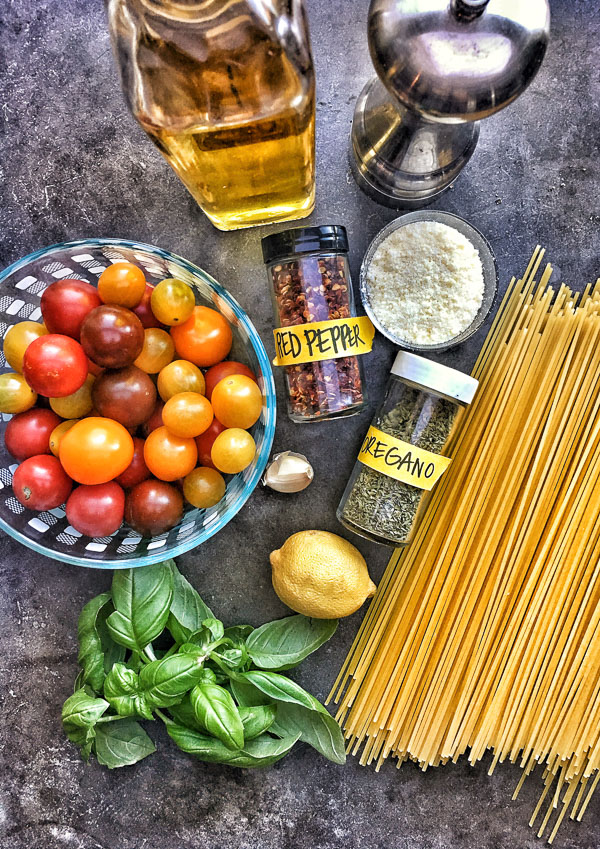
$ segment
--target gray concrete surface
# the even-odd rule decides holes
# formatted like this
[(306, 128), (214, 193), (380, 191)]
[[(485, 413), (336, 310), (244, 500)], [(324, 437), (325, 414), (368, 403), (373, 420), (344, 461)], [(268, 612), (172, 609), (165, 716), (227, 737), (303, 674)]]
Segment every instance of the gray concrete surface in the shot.
[[(398, 772), (390, 762), (378, 774), (350, 759), (345, 768), (332, 765), (301, 745), (273, 770), (241, 772), (192, 762), (152, 728), (160, 752), (136, 767), (110, 772), (95, 764), (84, 766), (60, 730), (60, 708), (76, 673), (76, 620), (82, 604), (109, 584), (109, 574), (45, 560), (3, 536), (0, 541), (0, 846), (5, 849), (316, 849), (524, 849), (542, 845), (526, 824), (540, 789), (539, 776), (530, 779), (517, 803), (509, 801), (520, 771), (505, 764), (488, 778), (487, 762), (473, 769), (464, 763), (422, 773), (410, 764)], [(112, 62), (102, 6), (93, 0), (5, 0), (0, 11), (0, 263), (4, 265), (37, 248), (69, 238), (112, 235), (143, 240), (172, 250), (203, 266), (234, 293), (270, 345), (271, 314), (261, 259), (259, 229), (229, 234), (215, 232), (126, 111)], [(600, 11), (596, 0), (553, 0), (552, 42), (543, 69), (528, 92), (516, 104), (483, 124), (478, 150), (457, 183), (435, 206), (463, 215), (487, 235), (496, 251), (502, 286), (523, 268), (536, 242), (545, 245), (559, 277), (578, 287), (599, 274), (600, 173), (597, 156), (600, 133)], [(341, 532), (334, 512), (392, 358), (392, 348), (379, 336), (367, 364), (371, 405), (358, 417), (341, 422), (300, 427), (280, 416), (274, 448), (305, 451), (317, 469), (311, 489), (294, 499), (258, 490), (227, 529), (178, 563), (208, 602), (226, 621), (259, 623), (286, 613), (271, 589), (267, 554), (292, 532), (314, 526)], [(370, 238), (395, 215), (360, 194), (347, 171), (346, 147), (355, 97), (371, 73), (365, 35), (367, 0), (308, 0), (318, 78), (318, 200), (313, 222), (341, 222), (349, 228), (354, 276)], [(333, 641), (300, 668), (298, 680), (324, 698), (359, 625), (362, 612), (344, 621)], [(596, 796), (582, 824), (565, 823), (555, 845), (561, 849), (594, 849), (600, 845), (600, 813)], [(446, 363), (469, 368), (484, 337), (483, 331), (469, 343), (442, 358)], [(382, 574), (388, 551), (359, 542), (376, 580)]]

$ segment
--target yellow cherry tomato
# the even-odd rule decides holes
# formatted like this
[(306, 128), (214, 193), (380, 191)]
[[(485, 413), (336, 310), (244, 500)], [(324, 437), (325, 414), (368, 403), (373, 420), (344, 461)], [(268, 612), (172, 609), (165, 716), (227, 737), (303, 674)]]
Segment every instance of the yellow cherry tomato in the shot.
[(73, 419), (62, 422), (54, 428), (50, 436), (49, 445), (52, 453), (57, 457), (59, 456), (59, 449), (61, 440), (65, 433), (79, 421), (78, 419)]
[(152, 291), (151, 300), (151, 309), (156, 319), (160, 322), (169, 326), (177, 325), (186, 321), (191, 315), (195, 306), (195, 297), (192, 288), (184, 282), (175, 278), (168, 278), (157, 284)]
[(5, 373), (0, 375), (0, 413), (14, 414), (26, 411), (35, 405), (38, 395), (30, 387), (23, 376), (17, 373)]
[(194, 392), (205, 395), (205, 379), (199, 368), (189, 361), (179, 359), (167, 364), (159, 373), (157, 383), (158, 392), (163, 401), (167, 401), (172, 396), (182, 392)]
[(196, 467), (184, 478), (183, 487), (184, 496), (191, 505), (199, 509), (207, 509), (217, 504), (224, 496), (226, 489), (225, 480), (219, 472), (209, 467)]
[(256, 446), (253, 437), (245, 430), (238, 428), (230, 428), (221, 432), (214, 441), (211, 450), (211, 458), (214, 465), (219, 471), (229, 474), (235, 474), (247, 468), (253, 461), (256, 451)]
[(172, 361), (174, 354), (174, 344), (170, 334), (159, 328), (150, 327), (144, 330), (144, 342), (142, 351), (133, 364), (148, 374), (155, 374), (159, 372)]
[(136, 265), (126, 262), (117, 262), (107, 267), (102, 273), (98, 281), (98, 292), (103, 302), (109, 304), (122, 306), (131, 309), (139, 304), (146, 290), (146, 283), (144, 272)]
[(162, 411), (163, 424), (168, 428), (170, 432), (180, 437), (191, 438), (198, 436), (206, 431), (210, 426), (213, 420), (213, 410), (211, 404), (205, 396), (195, 392), (183, 392), (175, 395), (168, 399)]
[(75, 392), (68, 396), (52, 398), (50, 400), (51, 409), (64, 419), (79, 419), (86, 416), (92, 411), (93, 405), (91, 392), (95, 379), (94, 375), (88, 374), (84, 384)]
[(256, 382), (245, 375), (235, 374), (224, 378), (216, 384), (212, 392), (211, 399), (215, 416), (226, 428), (238, 428), (247, 429), (253, 426), (260, 416), (263, 402), (261, 391)]
[(4, 338), (3, 345), (3, 352), (8, 365), (17, 372), (21, 373), (23, 369), (23, 359), (25, 351), (31, 342), (43, 335), (47, 335), (48, 331), (44, 324), (31, 321), (23, 321), (11, 326), (8, 330)]

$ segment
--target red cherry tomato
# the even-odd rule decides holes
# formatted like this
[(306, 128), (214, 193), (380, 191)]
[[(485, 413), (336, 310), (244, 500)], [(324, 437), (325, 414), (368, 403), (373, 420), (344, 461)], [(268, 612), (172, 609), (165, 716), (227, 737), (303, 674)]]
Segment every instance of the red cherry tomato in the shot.
[(127, 494), (125, 508), (125, 520), (133, 529), (143, 536), (153, 536), (163, 533), (176, 525), (183, 516), (183, 498), (180, 492), (171, 484), (157, 480), (146, 480), (131, 489)]
[(90, 311), (102, 303), (96, 288), (90, 284), (80, 280), (70, 279), (58, 281), (52, 284), (43, 292), (40, 305), (44, 322), (49, 332), (66, 335), (79, 340), (81, 324)]
[(127, 469), (114, 480), (119, 484), (126, 489), (130, 488), (151, 477), (151, 474), (144, 460), (144, 439), (137, 437), (133, 437), (134, 447), (134, 454), (131, 462)]
[(203, 306), (196, 306), (191, 315), (186, 321), (179, 325), (174, 326), (170, 330), (178, 356), (191, 362), (200, 367), (209, 367), (218, 363), (228, 355), (232, 344), (232, 332), (229, 324), (222, 314), (216, 310)]
[(74, 393), (84, 384), (88, 374), (87, 357), (81, 345), (68, 335), (49, 334), (36, 339), (26, 348), (23, 364), (23, 374), (30, 387), (36, 392), (51, 398), (65, 397)]
[(158, 428), (163, 426), (164, 423), (162, 419), (162, 411), (166, 403), (159, 399), (157, 402), (153, 412), (149, 419), (141, 425), (141, 429), (143, 436), (147, 438), (152, 432)]
[(212, 392), (217, 383), (226, 377), (233, 375), (244, 375), (257, 382), (254, 372), (245, 364), (235, 361), (223, 361), (209, 368), (205, 374), (205, 380), (206, 386), (205, 395), (211, 401)]
[(212, 446), (216, 438), (225, 428), (223, 424), (214, 417), (212, 423), (208, 429), (195, 439), (198, 452), (198, 465), (216, 469), (212, 461), (211, 452)]
[(70, 494), (72, 487), (72, 482), (64, 470), (59, 460), (52, 455), (42, 454), (28, 458), (18, 466), (13, 477), (13, 490), (16, 498), (24, 506), (30, 509), (39, 511), (53, 509), (64, 503)]
[(125, 501), (125, 494), (121, 486), (113, 481), (104, 484), (79, 486), (72, 492), (66, 503), (66, 512), (67, 520), (74, 529), (85, 535), (92, 537), (109, 537), (121, 526), (123, 520)]
[(22, 461), (36, 455), (52, 453), (49, 445), (51, 433), (61, 422), (60, 417), (51, 410), (34, 408), (25, 412), (13, 416), (6, 426), (5, 435), (5, 444), (7, 449), (17, 460)]
[(153, 327), (156, 328), (164, 328), (164, 324), (163, 326), (154, 315), (151, 308), (151, 298), (154, 287), (150, 284), (146, 283), (145, 291), (140, 302), (132, 311), (137, 315), (145, 329)]

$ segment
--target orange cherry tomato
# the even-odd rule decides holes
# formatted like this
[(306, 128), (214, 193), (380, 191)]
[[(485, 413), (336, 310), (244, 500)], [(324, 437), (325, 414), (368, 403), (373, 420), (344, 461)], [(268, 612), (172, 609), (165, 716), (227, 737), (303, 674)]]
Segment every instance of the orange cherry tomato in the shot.
[(91, 485), (105, 483), (120, 475), (130, 464), (133, 458), (134, 446), (132, 437), (123, 425), (111, 419), (100, 417), (88, 417), (74, 424), (62, 437), (59, 447), (59, 458), (67, 474), (78, 483)]
[(75, 392), (67, 396), (55, 398), (51, 398), (49, 402), (53, 411), (63, 419), (78, 419), (88, 415), (92, 410), (93, 405), (91, 393), (95, 378), (92, 374), (88, 374), (84, 384)]
[(44, 324), (39, 323), (32, 321), (23, 321), (11, 326), (6, 333), (3, 343), (3, 352), (8, 365), (17, 372), (22, 373), (23, 369), (23, 358), (26, 349), (32, 341), (40, 336), (49, 334)]
[(213, 468), (199, 467), (194, 469), (183, 479), (183, 490), (184, 496), (188, 502), (198, 509), (207, 509), (217, 504), (224, 496), (226, 489), (225, 481), (221, 474)]
[(163, 481), (172, 481), (185, 476), (195, 467), (197, 459), (197, 449), (195, 441), (190, 438), (184, 438), (176, 436), (170, 432), (166, 426), (162, 426), (153, 431), (145, 441), (144, 450), (144, 459), (148, 468), (153, 475)]
[(171, 328), (171, 334), (173, 338), (177, 355), (201, 367), (210, 367), (224, 359), (229, 353), (232, 343), (232, 332), (228, 322), (218, 311), (204, 306), (196, 306), (191, 315), (183, 324)]
[(64, 421), (57, 425), (53, 430), (50, 436), (49, 445), (51, 452), (58, 458), (59, 454), (60, 443), (65, 433), (73, 427), (77, 423), (78, 419)]
[(157, 284), (151, 295), (151, 309), (156, 319), (163, 324), (170, 326), (182, 324), (191, 316), (195, 306), (195, 298), (194, 293), (190, 286), (184, 282), (175, 278), (168, 278)]
[(147, 328), (144, 332), (144, 342), (142, 351), (133, 364), (148, 374), (155, 374), (159, 372), (172, 361), (175, 352), (173, 340), (167, 332), (158, 328)]
[(174, 395), (183, 392), (195, 392), (203, 395), (205, 391), (205, 381), (204, 376), (198, 367), (188, 361), (179, 359), (168, 364), (158, 373), (157, 388), (162, 401), (166, 401)]
[(102, 272), (98, 281), (98, 293), (104, 303), (126, 307), (131, 309), (139, 304), (146, 290), (146, 281), (143, 271), (137, 266), (131, 263), (119, 262), (111, 265)]
[(0, 375), (0, 413), (14, 414), (23, 412), (34, 406), (38, 398), (37, 393), (29, 386), (22, 374), (14, 373), (5, 373)]
[(219, 471), (229, 474), (235, 474), (243, 470), (252, 463), (256, 452), (256, 446), (253, 437), (245, 430), (238, 428), (230, 428), (223, 431), (216, 437), (211, 450), (211, 456), (213, 464)]
[(228, 428), (238, 428), (247, 429), (253, 426), (260, 416), (262, 408), (262, 394), (256, 382), (245, 375), (232, 375), (220, 381), (215, 387), (212, 393), (212, 403), (215, 416)]
[(207, 398), (199, 393), (189, 392), (184, 392), (173, 396), (166, 402), (162, 412), (162, 419), (164, 424), (174, 435), (187, 438), (197, 437), (209, 428), (213, 420), (213, 409)]
[(206, 387), (206, 397), (211, 401), (212, 392), (217, 383), (226, 377), (235, 374), (240, 374), (245, 375), (256, 382), (256, 377), (253, 371), (246, 365), (236, 361), (226, 360), (215, 365), (208, 369), (205, 375)]

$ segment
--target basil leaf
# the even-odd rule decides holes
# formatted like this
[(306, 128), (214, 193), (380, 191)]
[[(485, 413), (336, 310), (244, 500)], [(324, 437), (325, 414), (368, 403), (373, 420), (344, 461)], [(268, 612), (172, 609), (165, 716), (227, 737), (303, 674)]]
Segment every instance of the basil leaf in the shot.
[(139, 653), (161, 633), (166, 624), (173, 593), (173, 574), (169, 562), (137, 568), (115, 571), (112, 584), (112, 596), (115, 610), (107, 619), (108, 628), (113, 639), (118, 643)]
[(64, 730), (68, 739), (79, 747), (81, 755), (84, 761), (88, 761), (93, 747), (95, 736), (95, 726), (78, 727), (69, 723), (63, 723)]
[(186, 727), (175, 724), (169, 724), (166, 729), (170, 737), (182, 751), (195, 756), (204, 761), (212, 763), (227, 763), (232, 751), (219, 740)]
[(240, 648), (244, 645), (247, 638), (255, 629), (249, 625), (238, 625), (236, 626), (230, 626), (224, 630), (224, 636), (232, 641), (233, 645)]
[(244, 656), (242, 650), (238, 648), (234, 648), (230, 649), (227, 649), (221, 652), (216, 653), (219, 659), (229, 668), (233, 670), (238, 669), (244, 661)]
[(276, 670), (287, 670), (298, 664), (334, 635), (339, 620), (312, 619), (299, 614), (264, 624), (252, 632), (246, 642), (246, 648), (255, 665), (263, 669)]
[(101, 692), (105, 676), (104, 651), (100, 634), (98, 628), (98, 620), (101, 612), (105, 610), (107, 615), (113, 611), (111, 593), (102, 593), (89, 601), (83, 608), (78, 621), (78, 634), (79, 646), (78, 661), (83, 671), (83, 675), (80, 680), (81, 684), (87, 683), (97, 692)]
[(190, 695), (186, 694), (180, 703), (169, 707), (169, 713), (177, 724), (203, 733), (204, 731), (201, 725), (197, 722), (193, 706), (190, 699)]
[[(238, 710), (244, 727), (244, 739), (248, 741), (253, 739), (268, 730), (275, 720), (276, 714), (276, 709), (275, 705), (264, 705), (266, 706), (245, 707), (241, 706)], [(281, 737), (286, 735), (277, 735)]]
[(277, 707), (277, 715), (275, 721), (271, 726), (270, 731), (282, 737), (299, 733), (300, 740), (310, 745), (329, 760), (339, 764), (344, 764), (346, 759), (345, 744), (342, 732), (336, 720), (329, 714), (310, 710), (298, 704), (280, 702)]
[(238, 679), (251, 684), (272, 700), (302, 705), (309, 709), (329, 715), (326, 709), (318, 700), (290, 679), (277, 673), (255, 670), (238, 675)]
[(192, 585), (181, 574), (177, 568), (174, 561), (167, 561), (171, 569), (173, 577), (173, 597), (171, 603), (171, 607), (167, 623), (167, 627), (176, 642), (181, 643), (186, 642), (192, 633), (199, 630), (203, 621), (213, 617), (212, 611), (208, 608)]
[(291, 735), (277, 740), (265, 734), (247, 742), (239, 753), (234, 753), (229, 761), (229, 765), (241, 767), (261, 767), (270, 766), (285, 756), (299, 739), (299, 735)]
[(273, 703), (266, 695), (249, 682), (240, 680), (239, 677), (230, 679), (231, 689), (236, 700), (240, 706), (248, 707), (261, 706)]
[(234, 751), (227, 748), (221, 741), (175, 724), (169, 724), (167, 728), (168, 733), (180, 749), (206, 762), (219, 763), (241, 767), (262, 767), (271, 765), (285, 756), (293, 746), (298, 738), (294, 736), (277, 740), (267, 736), (249, 741), (241, 748)]
[(177, 654), (187, 654), (195, 656), (205, 656), (205, 649), (200, 646), (190, 642), (186, 642), (181, 644), (178, 650)]
[(64, 725), (71, 725), (83, 728), (93, 726), (109, 707), (109, 703), (103, 699), (90, 696), (83, 687), (77, 691), (64, 702), (61, 715), (62, 721)]
[(121, 663), (116, 663), (106, 677), (104, 684), (104, 695), (111, 706), (120, 716), (141, 716), (147, 719), (153, 719), (152, 711), (146, 700), (145, 695), (140, 692), (141, 687), (138, 674)]
[(106, 766), (110, 769), (134, 764), (156, 751), (154, 744), (140, 725), (132, 719), (123, 719), (98, 725), (96, 730), (95, 751), (99, 763)]
[(190, 694), (190, 698), (197, 721), (206, 732), (219, 740), (230, 749), (240, 748), (244, 743), (244, 728), (236, 705), (230, 693), (219, 685), (206, 682), (202, 682), (194, 687)]
[(151, 662), (142, 668), (139, 674), (141, 693), (150, 707), (168, 707), (179, 702), (188, 690), (195, 686), (203, 675), (203, 668), (201, 659), (197, 656), (176, 654), (163, 659)]
[(203, 628), (209, 631), (213, 641), (219, 640), (223, 637), (224, 633), (224, 627), (222, 622), (213, 617), (203, 620), (202, 625)]

